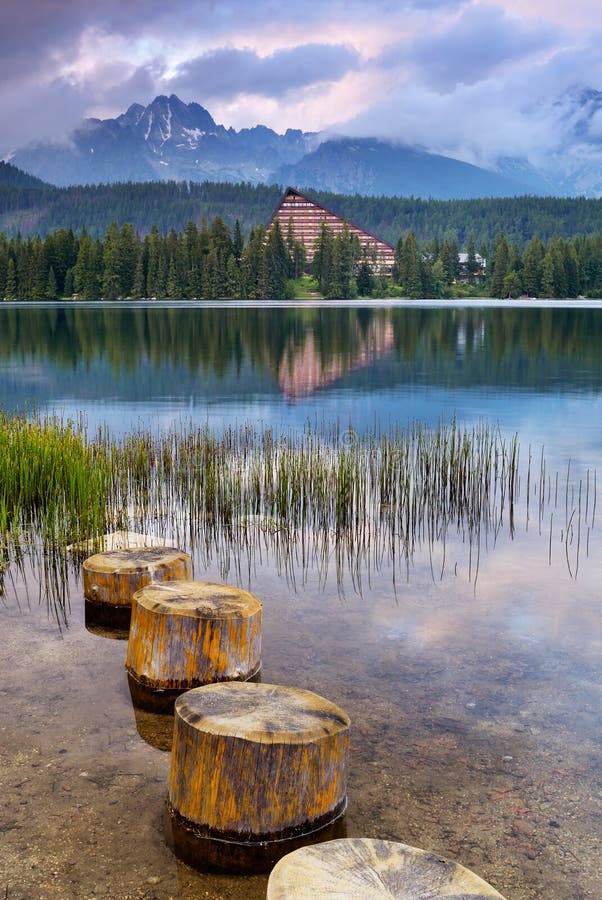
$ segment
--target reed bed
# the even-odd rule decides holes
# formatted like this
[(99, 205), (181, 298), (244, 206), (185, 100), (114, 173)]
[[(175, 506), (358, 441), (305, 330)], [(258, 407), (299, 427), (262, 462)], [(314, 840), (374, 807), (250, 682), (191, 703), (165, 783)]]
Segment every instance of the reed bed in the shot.
[(36, 418), (10, 417), (0, 413), (0, 595), (3, 591), (5, 577), (13, 563), (19, 572), (24, 573), (28, 564), (40, 576), (38, 580), (58, 614), (64, 616), (66, 602), (67, 564), (65, 549), (69, 541), (92, 537), (98, 540), (105, 529), (108, 498), (103, 458), (104, 450), (98, 458), (98, 447), (88, 442), (81, 426)]
[[(481, 549), (495, 543), (502, 528), (514, 537), (521, 481), (518, 437), (506, 442), (498, 430), (485, 424), (465, 430), (454, 421), (431, 428), (418, 423), (387, 433), (362, 436), (335, 426), (308, 426), (301, 432), (281, 434), (248, 425), (216, 432), (183, 426), (158, 434), (140, 430), (117, 440), (104, 430), (88, 440), (82, 423), (5, 417), (0, 417), (0, 592), (11, 564), (22, 567), (25, 558), (38, 574), (49, 605), (64, 612), (69, 565), (80, 565), (66, 550), (69, 545), (90, 539), (94, 548), (107, 530), (127, 529), (157, 536), (192, 552), (203, 568), (218, 559), (223, 579), (234, 569), (249, 576), (256, 561), (267, 557), (293, 581), (314, 571), (324, 580), (334, 564), (339, 585), (348, 573), (358, 591), (367, 572), (385, 565), (407, 576), (417, 548), (428, 548), (433, 578), (445, 576), (447, 538), (460, 539), (469, 548), (469, 577), (476, 582)], [(570, 574), (576, 577), (582, 532), (588, 541), (597, 506), (595, 473), (575, 488), (567, 471), (564, 499), (556, 475), (554, 492), (542, 452), (539, 477), (534, 477), (529, 447), (526, 477), (526, 528), (534, 491), (540, 532), (548, 507), (565, 506), (562, 539)], [(550, 520), (549, 553), (551, 562), (553, 513)]]

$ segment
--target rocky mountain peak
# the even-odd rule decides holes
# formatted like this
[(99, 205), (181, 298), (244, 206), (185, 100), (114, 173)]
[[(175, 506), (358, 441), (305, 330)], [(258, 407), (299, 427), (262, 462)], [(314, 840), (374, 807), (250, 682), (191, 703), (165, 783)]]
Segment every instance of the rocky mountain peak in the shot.
[(602, 93), (590, 90), (563, 97), (556, 113), (560, 126), (570, 137), (573, 152), (553, 155), (536, 169), (525, 159), (500, 159), (494, 170), (484, 169), (430, 152), (425, 148), (405, 145), (380, 139), (320, 135), (289, 128), (282, 134), (260, 123), (239, 131), (216, 123), (209, 111), (196, 102), (186, 103), (175, 95), (159, 95), (146, 106), (136, 102), (115, 119), (88, 119), (60, 145), (40, 141), (16, 152), (11, 159), (20, 168), (56, 185), (125, 181), (181, 180), (292, 184), (345, 193), (378, 194), (448, 198), (483, 196), (511, 196), (521, 193), (602, 196), (602, 183), (600, 174)]

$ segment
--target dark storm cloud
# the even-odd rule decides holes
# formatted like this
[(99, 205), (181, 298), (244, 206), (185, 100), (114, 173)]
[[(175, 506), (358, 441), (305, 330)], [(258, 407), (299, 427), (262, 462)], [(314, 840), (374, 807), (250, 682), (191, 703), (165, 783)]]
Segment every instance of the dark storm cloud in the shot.
[(272, 97), (281, 97), (289, 91), (319, 82), (337, 80), (347, 72), (358, 67), (360, 63), (359, 56), (353, 49), (340, 45), (307, 44), (303, 46), (280, 50), (266, 57), (260, 57), (254, 51), (222, 48), (203, 55), (182, 65), (173, 79), (169, 81), (171, 90), (212, 97), (231, 97), (241, 93), (254, 93)]
[(156, 0), (75, 0), (2, 0), (2, 28), (0, 32), (0, 51), (9, 52), (17, 45), (25, 46), (29, 40), (32, 48), (41, 43), (54, 43), (88, 25), (103, 27), (129, 29), (135, 25), (140, 28), (157, 13), (165, 13), (166, 3)]
[(227, 44), (229, 35), (242, 29), (256, 30), (279, 23), (284, 27), (293, 24), (301, 29), (300, 35), (318, 33), (323, 22), (340, 21), (342, 25), (376, 21), (399, 16), (403, 9), (432, 10), (456, 7), (461, 0), (379, 0), (368, 4), (363, 0), (257, 0), (253, 2), (246, 0), (180, 0), (172, 5), (160, 0), (3, 0), (0, 34), (0, 78), (14, 79), (33, 70), (56, 67), (60, 59), (67, 60), (73, 53), (82, 32), (87, 28), (99, 28), (108, 34), (177, 39), (178, 34), (185, 40), (197, 33), (200, 41)]
[(3, 0), (0, 33), (0, 79), (13, 81), (22, 76), (30, 76), (37, 71), (42, 75), (52, 75), (52, 71), (73, 57), (80, 37), (86, 28), (95, 27), (111, 33), (129, 34), (142, 28), (157, 17), (165, 15), (166, 4), (155, 0), (105, 0), (98, 2), (92, 0)]
[(503, 64), (529, 56), (550, 46), (558, 36), (552, 28), (542, 26), (527, 28), (507, 17), (501, 9), (494, 7), (469, 7), (454, 24), (442, 33), (430, 35), (415, 42), (405, 58), (413, 63), (424, 82), (435, 89), (446, 92), (452, 90), (456, 84), (474, 84), (488, 76)]
[(375, 17), (392, 16), (405, 8), (429, 10), (458, 7), (463, 0), (376, 0), (368, 4), (363, 0), (257, 0), (179, 0), (171, 4), (161, 0), (2, 0), (2, 26), (0, 30), (0, 56), (10, 55), (20, 48), (26, 48), (35, 53), (40, 47), (50, 45), (61, 46), (84, 27), (93, 26), (122, 33), (164, 31), (187, 34), (190, 28), (202, 26), (208, 33), (216, 34), (249, 25), (255, 26), (271, 22), (305, 22), (308, 32), (322, 21), (335, 17), (344, 25), (346, 21), (372, 21)]

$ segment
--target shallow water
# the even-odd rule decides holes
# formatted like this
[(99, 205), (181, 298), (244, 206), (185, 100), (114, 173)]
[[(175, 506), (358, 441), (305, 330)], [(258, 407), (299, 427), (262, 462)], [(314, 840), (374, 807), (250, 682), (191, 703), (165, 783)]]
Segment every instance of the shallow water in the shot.
[[(518, 432), (521, 445), (522, 497), (513, 538), (505, 526), (495, 541), (482, 542), (476, 572), (474, 551), (457, 535), (441, 546), (419, 548), (407, 571), (402, 563), (394, 579), (388, 561), (362, 568), (361, 594), (347, 573), (339, 584), (333, 557), (325, 584), (314, 569), (294, 568), (287, 578), (267, 547), (249, 565), (229, 566), (227, 579), (253, 591), (264, 603), (262, 681), (298, 685), (325, 695), (346, 710), (352, 719), (347, 834), (398, 840), (441, 853), (471, 868), (509, 898), (561, 900), (599, 897), (602, 824), (601, 617), (602, 547), (591, 509), (582, 533), (577, 567), (577, 533), (567, 543), (564, 478), (571, 459), (570, 507), (577, 507), (579, 480), (602, 469), (602, 312), (589, 307), (572, 318), (562, 310), (528, 311), (528, 323), (491, 309), (398, 311), (384, 308), (367, 316), (345, 309), (305, 321), (306, 310), (286, 309), (286, 322), (255, 310), (231, 332), (223, 309), (210, 339), (202, 343), (189, 310), (122, 311), (126, 325), (105, 308), (71, 309), (65, 322), (50, 304), (40, 312), (13, 310), (0, 326), (0, 407), (10, 410), (25, 405), (87, 414), (92, 429), (105, 420), (119, 433), (139, 421), (160, 428), (187, 414), (196, 422), (227, 425), (249, 417), (281, 428), (300, 427), (310, 417), (350, 419), (358, 431), (417, 418), (432, 423), (457, 413), (460, 423), (499, 422), (503, 434)], [(167, 789), (169, 721), (134, 713), (124, 672), (125, 643), (85, 627), (81, 580), (76, 569), (71, 579), (68, 627), (60, 631), (38, 592), (35, 577), (5, 579), (0, 650), (0, 897), (14, 898), (263, 898), (268, 877), (241, 878), (198, 874), (176, 861), (166, 843), (162, 819)], [(525, 470), (530, 448), (537, 475), (542, 443), (554, 493), (554, 471), (560, 471), (559, 503), (549, 507), (540, 528), (535, 498), (527, 523)], [(222, 581), (225, 560), (215, 551), (205, 566), (195, 559), (195, 578)]]
[[(598, 898), (602, 776), (600, 700), (602, 646), (597, 585), (602, 579), (600, 554), (583, 563), (584, 581), (570, 579), (562, 555), (549, 567), (539, 539), (526, 537), (538, 546), (539, 565), (525, 577), (521, 538), (482, 557), (477, 591), (468, 578), (463, 546), (449, 546), (448, 553), (458, 561), (457, 574), (434, 582), (427, 558), (415, 559), (410, 585), (399, 583), (395, 597), (389, 571), (374, 572), (361, 597), (349, 586), (343, 597), (333, 582), (325, 590), (310, 578), (294, 592), (270, 565), (257, 567), (250, 586), (264, 603), (263, 682), (297, 685), (316, 691), (342, 706), (352, 719), (347, 834), (392, 839), (434, 850), (471, 868), (509, 898)], [(169, 720), (134, 713), (124, 673), (125, 643), (85, 629), (81, 585), (73, 581), (70, 626), (61, 634), (35, 601), (17, 607), (14, 595), (3, 610), (1, 740), (3, 796), (0, 883), (10, 897), (264, 897), (267, 877), (239, 878), (198, 874), (175, 860), (165, 842), (162, 822), (169, 766)], [(217, 581), (220, 572), (195, 568), (195, 576)]]

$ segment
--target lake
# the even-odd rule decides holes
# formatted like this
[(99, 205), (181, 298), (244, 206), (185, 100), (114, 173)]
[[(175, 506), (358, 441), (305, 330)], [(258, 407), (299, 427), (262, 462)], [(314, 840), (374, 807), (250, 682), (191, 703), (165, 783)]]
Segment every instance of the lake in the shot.
[[(208, 427), (217, 433), (248, 422), (285, 434), (336, 424), (348, 442), (418, 422), (431, 426), (455, 420), (468, 429), (486, 424), (520, 445), (520, 497), (513, 517), (471, 542), (461, 529), (442, 544), (422, 542), (401, 567), (383, 554), (319, 571), (294, 559), (284, 565), (267, 538), (250, 559), (226, 560), (218, 548), (195, 556), (195, 578), (235, 583), (254, 592), (264, 603), (262, 680), (313, 689), (346, 709), (352, 721), (347, 834), (396, 840), (435, 851), (471, 868), (508, 898), (560, 900), (599, 897), (602, 824), (601, 619), (602, 560), (597, 489), (602, 473), (602, 307), (598, 304), (497, 305), (483, 301), (460, 306), (431, 302), (400, 304), (0, 304), (0, 410), (84, 418), (90, 435), (105, 427), (118, 436), (140, 428)], [(162, 818), (167, 787), (169, 723), (132, 707), (124, 671), (125, 643), (86, 625), (79, 572), (69, 575), (68, 627), (59, 629), (26, 565), (6, 575), (1, 606), (0, 754), (3, 791), (0, 825), (0, 889), (8, 897), (264, 898), (267, 876), (238, 878), (197, 873), (175, 860), (165, 841)]]

